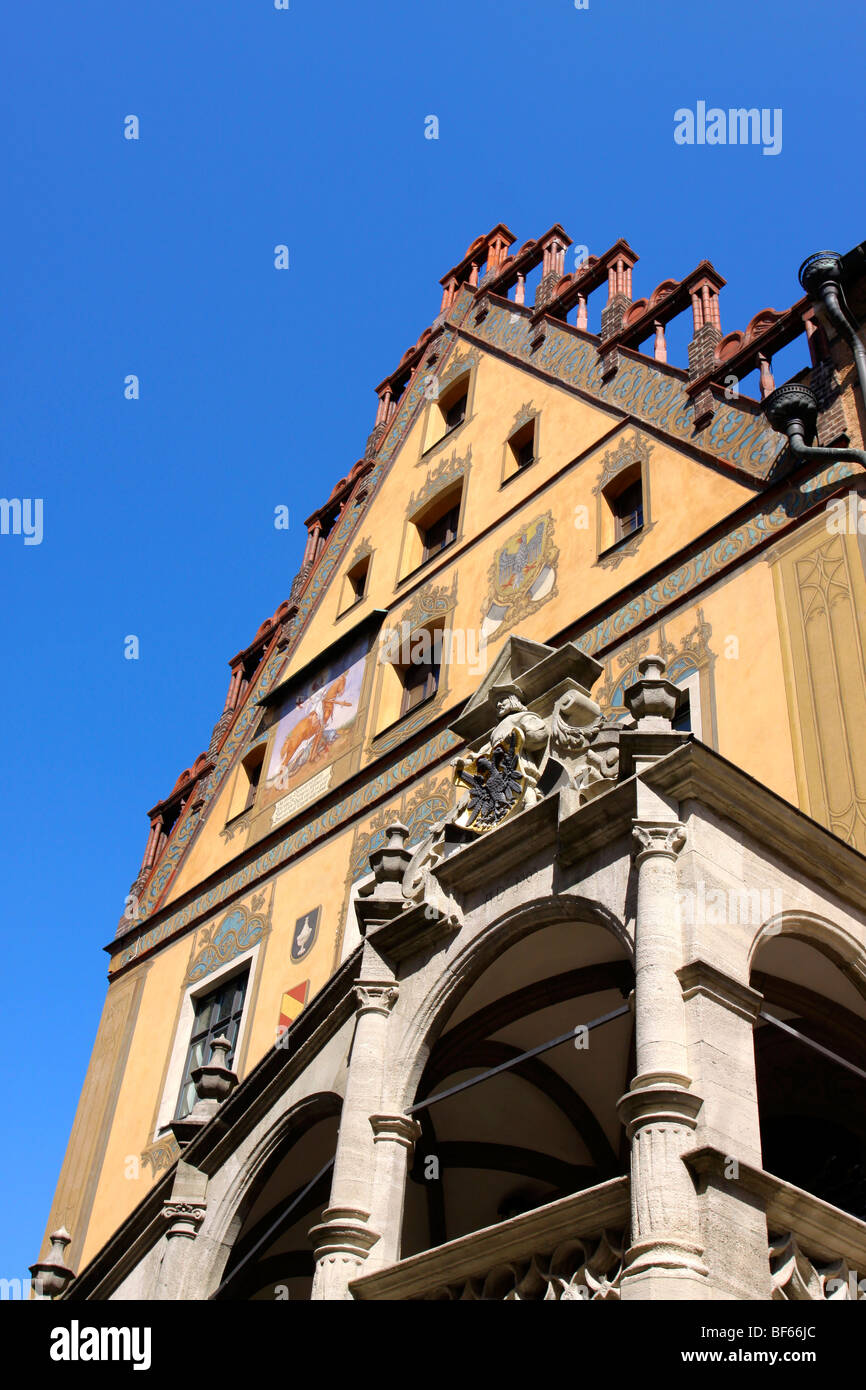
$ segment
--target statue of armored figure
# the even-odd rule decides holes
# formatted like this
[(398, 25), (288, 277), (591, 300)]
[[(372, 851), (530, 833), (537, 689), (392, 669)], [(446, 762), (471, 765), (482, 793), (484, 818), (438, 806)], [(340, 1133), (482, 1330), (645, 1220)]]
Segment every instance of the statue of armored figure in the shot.
[[(524, 809), (535, 804), (540, 799), (536, 787), (543, 768), (550, 735), (544, 720), (526, 708), (519, 686), (503, 683), (492, 689), (498, 721), (485, 742), (471, 757), (458, 757), (452, 761), (456, 781), (478, 790), (490, 775), (488, 768), (496, 768), (502, 761), (498, 749), (514, 762), (514, 773), (521, 783), (514, 783), (515, 805), (508, 809)], [(454, 814), (457, 824), (461, 823), (461, 809), (468, 808), (469, 798), (465, 798)]]

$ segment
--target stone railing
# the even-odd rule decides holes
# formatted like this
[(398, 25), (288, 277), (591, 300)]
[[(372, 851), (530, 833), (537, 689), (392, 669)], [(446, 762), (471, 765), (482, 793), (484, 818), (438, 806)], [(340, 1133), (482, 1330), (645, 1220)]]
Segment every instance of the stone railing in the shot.
[(585, 1299), (589, 1301), (618, 1300), (626, 1230), (629, 1219), (629, 1186), (627, 1177), (621, 1177), (441, 1245), (355, 1280), (349, 1287), (356, 1300), (532, 1301)]
[(820, 1300), (866, 1300), (866, 1223), (847, 1213), (777, 1178), (772, 1178), (773, 1190), (769, 1195), (766, 1208), (770, 1242), (769, 1251), (773, 1299), (784, 1301)]
[[(761, 1169), (740, 1163), (736, 1178), (729, 1179), (758, 1200), (766, 1213), (770, 1275), (770, 1298), (774, 1301), (866, 1300), (866, 1222)], [(726, 1174), (730, 1159), (717, 1150), (705, 1148), (686, 1155), (685, 1160), (697, 1175)]]

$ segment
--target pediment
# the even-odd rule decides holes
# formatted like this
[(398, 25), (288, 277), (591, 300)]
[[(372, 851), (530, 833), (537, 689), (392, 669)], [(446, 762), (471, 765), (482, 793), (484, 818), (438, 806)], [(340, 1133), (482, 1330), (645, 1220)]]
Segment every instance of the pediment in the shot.
[(460, 737), (470, 740), (490, 729), (496, 721), (494, 691), (502, 686), (517, 685), (527, 705), (566, 680), (574, 681), (587, 695), (603, 670), (601, 664), (580, 650), (571, 642), (555, 647), (512, 634), (506, 640), (491, 667), (461, 713), (450, 726)]

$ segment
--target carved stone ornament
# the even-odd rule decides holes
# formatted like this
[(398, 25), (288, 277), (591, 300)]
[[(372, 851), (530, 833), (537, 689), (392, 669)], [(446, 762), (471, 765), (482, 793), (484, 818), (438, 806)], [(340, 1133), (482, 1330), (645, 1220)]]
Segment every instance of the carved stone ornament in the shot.
[(488, 755), (466, 759), (460, 758), (455, 761), (455, 780), (469, 788), (469, 796), (464, 802), (455, 823), (478, 833), (499, 824), (523, 804), (528, 790), (526, 773), (522, 768), (519, 753), (525, 740), (521, 729), (513, 728), (508, 737), (493, 744)]
[(769, 1253), (772, 1283), (771, 1300), (776, 1301), (866, 1301), (866, 1281), (858, 1279), (858, 1271), (851, 1269), (845, 1260), (821, 1261), (807, 1255), (800, 1247), (793, 1233), (788, 1232), (775, 1238), (770, 1244)]
[(33, 1280), (36, 1297), (53, 1299), (61, 1294), (75, 1277), (73, 1270), (66, 1265), (65, 1260), (66, 1247), (71, 1243), (71, 1236), (64, 1226), (50, 1235), (51, 1246), (46, 1259), (29, 1267)]
[(663, 822), (658, 824), (636, 824), (633, 829), (633, 835), (639, 846), (635, 861), (639, 866), (643, 860), (651, 856), (659, 856), (675, 860), (687, 841), (685, 829), (680, 823)]
[(533, 1256), (529, 1259), (497, 1265), (487, 1273), (438, 1288), (424, 1296), (427, 1301), (619, 1301), (625, 1233), (605, 1231), (600, 1238), (568, 1241), (549, 1254)]
[(354, 991), (358, 1006), (358, 1013), (377, 1013), (387, 1016), (398, 998), (399, 988), (395, 983), (363, 983), (359, 982), (355, 987)]
[(203, 1204), (184, 1201), (166, 1201), (163, 1206), (162, 1213), (163, 1218), (170, 1223), (166, 1234), (169, 1239), (179, 1237), (194, 1239), (206, 1215), (206, 1209)]
[[(599, 706), (576, 679), (556, 679), (553, 691), (542, 690), (529, 707), (524, 699), (522, 686), (512, 681), (494, 679), (488, 690), (488, 701), (498, 720), (486, 736), (472, 740), (467, 751), (453, 760), (454, 780), (460, 794), (456, 803), (415, 850), (402, 882), (406, 899), (418, 901), (425, 895), (428, 876), (444, 856), (447, 840), (465, 840), (494, 831), (507, 820), (538, 803), (551, 793), (567, 789), (578, 794), (578, 804), (587, 803), (618, 782), (620, 725), (605, 719)], [(534, 667), (522, 679), (532, 683)]]

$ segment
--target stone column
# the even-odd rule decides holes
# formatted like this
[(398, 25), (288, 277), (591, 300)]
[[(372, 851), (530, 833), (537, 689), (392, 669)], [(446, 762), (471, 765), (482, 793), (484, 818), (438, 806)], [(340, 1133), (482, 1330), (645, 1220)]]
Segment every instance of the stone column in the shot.
[(753, 1029), (764, 998), (744, 980), (737, 980), (706, 960), (696, 958), (677, 971), (682, 989), (690, 1046), (691, 1072), (704, 1100), (696, 1155), (686, 1158), (697, 1182), (701, 1207), (704, 1258), (709, 1268), (714, 1297), (766, 1300), (771, 1295), (767, 1250), (768, 1238), (763, 1200), (741, 1176), (762, 1167)]
[(699, 1299), (708, 1297), (707, 1270), (701, 1258), (700, 1215), (694, 1184), (681, 1155), (694, 1146), (694, 1132), (701, 1099), (690, 1090), (682, 991), (676, 971), (683, 961), (677, 889), (677, 857), (685, 842), (685, 829), (676, 820), (656, 822), (638, 821), (633, 830), (637, 841), (638, 895), (635, 934), (635, 1005), (637, 1074), (619, 1106), (631, 1144), (631, 1241), (623, 1283), (623, 1299)]
[(347, 1284), (359, 1275), (368, 1254), (381, 1236), (370, 1223), (373, 1204), (374, 1134), (370, 1118), (380, 1110), (388, 1015), (399, 993), (393, 978), (360, 979), (355, 990), (358, 1004), (345, 1099), (341, 1119), (329, 1206), (324, 1212), (322, 1223), (311, 1230), (316, 1260), (312, 1299), (342, 1300), (351, 1298)]
[(370, 1119), (375, 1144), (375, 1170), (371, 1221), (382, 1236), (372, 1251), (365, 1272), (382, 1267), (399, 1259), (407, 1175), (415, 1144), (421, 1133), (421, 1126), (406, 1114), (374, 1114)]
[(166, 1223), (166, 1241), (162, 1259), (150, 1298), (163, 1301), (183, 1300), (195, 1257), (194, 1246), (195, 1240), (206, 1214), (207, 1175), (181, 1159), (178, 1162), (170, 1199), (165, 1202), (161, 1213)]

